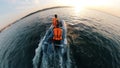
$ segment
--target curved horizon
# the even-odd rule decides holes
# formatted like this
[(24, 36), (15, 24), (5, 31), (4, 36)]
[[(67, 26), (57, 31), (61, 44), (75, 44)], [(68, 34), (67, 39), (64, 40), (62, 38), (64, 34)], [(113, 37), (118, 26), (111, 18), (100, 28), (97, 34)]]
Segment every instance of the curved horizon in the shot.
[(25, 15), (11, 23), (10, 23), (2, 28), (0, 29), (0, 33), (5, 29), (15, 23), (18, 22), (18, 21), (23, 19), (34, 14), (39, 12), (44, 11), (51, 9), (60, 8), (67, 8), (72, 6), (53, 6), (55, 7), (50, 7), (38, 10)]
[[(32, 12), (20, 17), (20, 18), (16, 20), (11, 23), (10, 23), (2, 28), (0, 29), (0, 33), (5, 29), (12, 25), (13, 24), (19, 21), (20, 20), (21, 20), (27, 17), (39, 12), (45, 11), (50, 9), (63, 8), (75, 8), (72, 6), (52, 6), (54, 7), (49, 7), (37, 10)], [(88, 8), (87, 9), (95, 10), (106, 14), (107, 14), (120, 18), (119, 16), (116, 16), (112, 14), (102, 11), (96, 9)]]

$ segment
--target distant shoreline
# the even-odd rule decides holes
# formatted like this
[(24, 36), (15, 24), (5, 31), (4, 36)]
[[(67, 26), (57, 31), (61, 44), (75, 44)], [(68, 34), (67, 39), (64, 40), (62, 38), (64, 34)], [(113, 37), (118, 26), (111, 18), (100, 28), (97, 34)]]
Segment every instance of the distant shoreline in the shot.
[(1, 29), (0, 28), (0, 33), (7, 28), (19, 21), (27, 17), (39, 12), (51, 9), (62, 8), (72, 8), (72, 6), (54, 6), (56, 7), (51, 7), (39, 10), (26, 15), (23, 17), (8, 25)]

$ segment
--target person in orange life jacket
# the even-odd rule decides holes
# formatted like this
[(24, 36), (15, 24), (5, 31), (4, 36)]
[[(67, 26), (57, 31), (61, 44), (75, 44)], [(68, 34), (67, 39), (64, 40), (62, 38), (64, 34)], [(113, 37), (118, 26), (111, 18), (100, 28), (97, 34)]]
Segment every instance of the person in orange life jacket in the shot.
[(59, 23), (57, 19), (57, 25), (56, 26), (53, 30), (53, 42), (56, 44), (60, 44), (62, 39), (62, 30), (63, 29), (59, 28)]
[[(51, 30), (51, 34), (48, 36), (47, 40), (48, 42), (52, 42), (56, 44), (60, 44), (62, 39), (62, 33), (63, 35), (62, 30), (59, 26), (59, 24), (57, 24), (56, 27), (55, 27)], [(56, 22), (59, 23), (58, 19)]]
[(57, 19), (57, 14), (55, 14), (53, 20), (52, 18), (52, 23), (53, 27), (57, 27), (56, 26), (58, 22), (57, 23), (58, 17)]

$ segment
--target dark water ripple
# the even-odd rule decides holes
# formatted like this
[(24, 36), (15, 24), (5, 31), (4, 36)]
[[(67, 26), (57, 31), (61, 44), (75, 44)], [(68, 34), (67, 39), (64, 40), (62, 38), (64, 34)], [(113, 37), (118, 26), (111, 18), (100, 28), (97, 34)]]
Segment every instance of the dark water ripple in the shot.
[[(31, 25), (25, 25), (23, 28), (23, 25), (21, 29), (21, 26), (14, 27), (14, 24), (13, 27), (16, 31), (8, 31), (9, 35), (10, 36), (2, 35), (2, 32), (1, 34), (3, 37), (3, 39), (0, 39), (4, 41), (0, 43), (1, 44), (3, 44), (3, 47), (1, 47), (0, 51), (2, 51), (2, 53), (0, 53), (1, 56), (0, 57), (1, 61), (0, 59), (0, 68), (32, 68), (32, 60), (34, 56), (35, 50), (35, 48), (37, 48), (39, 41), (42, 36), (44, 36), (46, 30), (47, 29), (45, 28), (49, 26), (45, 26), (46, 24), (39, 24), (36, 22), (35, 22)], [(47, 24), (48, 25), (50, 26), (50, 24)], [(4, 35), (4, 32), (3, 33)]]
[[(119, 68), (119, 63), (120, 65), (119, 61), (118, 63), (119, 57), (116, 57), (119, 55), (117, 50), (119, 50), (113, 45), (117, 45), (115, 46), (119, 45), (114, 41), (111, 39), (104, 36), (99, 33), (93, 31), (93, 28), (83, 24), (84, 23), (79, 23), (81, 24), (71, 25), (67, 25), (69, 26), (68, 31), (68, 37), (71, 50), (71, 55), (73, 59), (72, 61), (76, 63), (73, 63), (79, 68)], [(77, 29), (71, 29), (73, 28), (77, 28), (75, 27), (79, 27), (79, 29), (79, 30)], [(80, 30), (83, 29), (84, 28), (84, 30)], [(82, 26), (80, 27), (78, 26)]]

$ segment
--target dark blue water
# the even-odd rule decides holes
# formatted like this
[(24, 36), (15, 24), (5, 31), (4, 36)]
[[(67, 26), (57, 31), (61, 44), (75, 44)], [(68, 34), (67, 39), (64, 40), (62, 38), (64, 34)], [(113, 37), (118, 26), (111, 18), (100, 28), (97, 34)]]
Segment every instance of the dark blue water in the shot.
[(38, 45), (48, 29), (50, 27), (52, 18), (55, 13), (58, 14), (59, 17), (62, 21), (63, 19), (66, 21), (67, 27), (67, 39), (69, 47), (69, 57), (71, 60), (71, 68), (120, 68), (120, 23), (120, 19), (114, 16), (107, 14), (94, 10), (84, 10), (79, 12), (75, 12), (74, 9), (70, 8), (57, 8), (55, 9), (51, 9), (39, 12), (29, 16), (25, 18), (20, 20), (6, 29), (0, 33), (0, 68), (33, 68), (33, 59), (35, 55), (35, 51), (38, 46)]

